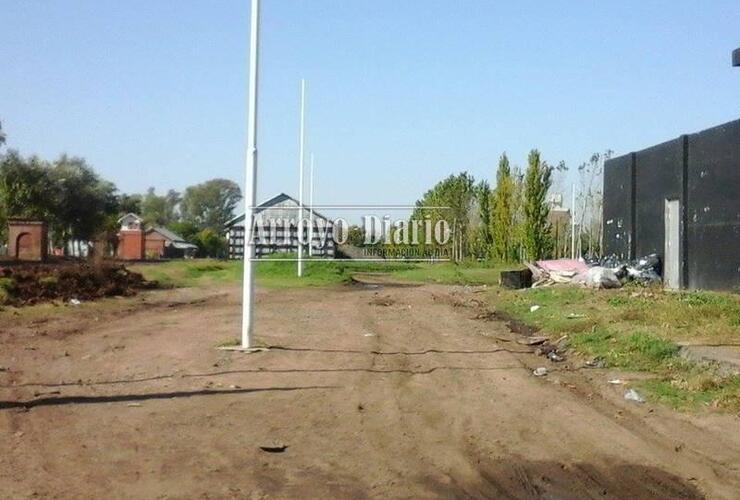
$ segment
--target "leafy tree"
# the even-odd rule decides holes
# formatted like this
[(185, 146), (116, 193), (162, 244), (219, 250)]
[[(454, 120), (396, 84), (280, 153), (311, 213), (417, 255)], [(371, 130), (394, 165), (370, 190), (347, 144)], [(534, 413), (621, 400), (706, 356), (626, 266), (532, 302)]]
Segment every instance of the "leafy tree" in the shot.
[(3, 208), (5, 217), (23, 217), (43, 219), (48, 222), (53, 242), (66, 248), (66, 243), (71, 239), (91, 240), (97, 238), (109, 225), (108, 215), (116, 213), (115, 186), (99, 177), (81, 158), (71, 158), (64, 155), (52, 164), (33, 156), (25, 159), (15, 151), (11, 151), (0, 160), (0, 204)]
[[(471, 249), (471, 215), (477, 215), (475, 179), (465, 171), (457, 175), (451, 175), (438, 183), (430, 190), (425, 193), (421, 199), (416, 202), (417, 207), (412, 214), (412, 220), (422, 221), (429, 219), (434, 227), (438, 221), (443, 220), (449, 224), (452, 235), (451, 243), (453, 260), (459, 260), (463, 258), (464, 249)], [(424, 242), (426, 237), (423, 226), (420, 232), (421, 238)], [(425, 207), (446, 207), (429, 209)]]
[(196, 237), (199, 232), (199, 228), (193, 223), (189, 221), (175, 221), (177, 222), (170, 223), (167, 228), (179, 235), (183, 237), (184, 240), (192, 242), (196, 240)]
[(106, 228), (107, 216), (117, 214), (117, 199), (115, 195), (116, 188), (114, 184), (104, 180), (81, 158), (63, 155), (49, 168), (49, 178), (54, 190), (54, 212), (49, 220), (55, 242), (65, 244), (71, 239), (90, 240), (96, 239)]
[(491, 234), (491, 210), (490, 206), (492, 196), (490, 186), (487, 181), (480, 181), (475, 188), (475, 200), (477, 212), (476, 217), (472, 218), (471, 223), (473, 234), (473, 240), (470, 250), (472, 254), (479, 258), (486, 258), (490, 256), (491, 252), (492, 239)]
[(131, 213), (141, 215), (142, 213), (142, 205), (143, 197), (139, 194), (120, 194), (117, 201), (119, 215), (123, 215)]
[(48, 177), (48, 169), (46, 164), (37, 157), (24, 158), (17, 152), (12, 150), (0, 157), (0, 241), (7, 241), (7, 218), (14, 217), (46, 218), (54, 212), (53, 201), (54, 197)]
[(195, 243), (199, 248), (199, 255), (207, 257), (221, 258), (225, 257), (228, 245), (227, 239), (218, 232), (210, 228), (206, 228), (198, 232), (194, 239)]
[(6, 142), (6, 135), (3, 131), (2, 128), (2, 124), (0, 121), (0, 147), (4, 145)]
[(35, 156), (25, 159), (17, 152), (10, 150), (2, 159), (0, 166), (0, 201), (3, 206), (8, 217), (46, 218), (55, 211), (55, 194), (49, 172), (48, 164)]
[(524, 202), (523, 243), (527, 258), (531, 260), (543, 258), (550, 252), (552, 244), (548, 219), (549, 209), (546, 198), (551, 182), (552, 169), (545, 163), (541, 161), (539, 150), (534, 149), (529, 153), (528, 164), (524, 180)]
[(351, 225), (348, 230), (347, 241), (348, 244), (358, 247), (363, 247), (365, 244), (365, 232), (363, 227), (356, 225)]
[(183, 220), (190, 221), (202, 229), (209, 228), (218, 233), (222, 232), (225, 223), (233, 217), (235, 209), (242, 197), (240, 188), (235, 182), (224, 179), (213, 179), (187, 188), (182, 200), (181, 207)]
[(504, 152), (500, 158), (496, 176), (497, 180), (493, 196), (491, 224), (492, 223), (493, 253), (496, 258), (506, 261), (512, 258), (514, 230), (514, 199), (515, 181), (512, 175), (510, 164), (507, 156)]
[(141, 201), (141, 216), (147, 224), (158, 226), (166, 226), (178, 220), (179, 216), (177, 212), (177, 208), (182, 199), (179, 193), (171, 189), (163, 196), (157, 195), (154, 188), (150, 187), (144, 196)]

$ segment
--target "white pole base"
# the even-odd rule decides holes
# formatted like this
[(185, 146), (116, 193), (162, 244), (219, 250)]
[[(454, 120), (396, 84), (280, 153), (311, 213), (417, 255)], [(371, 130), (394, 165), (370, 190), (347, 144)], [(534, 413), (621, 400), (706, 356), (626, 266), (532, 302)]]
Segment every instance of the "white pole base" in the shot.
[(253, 347), (231, 346), (221, 346), (216, 348), (217, 350), (228, 351), (232, 351), (241, 352), (249, 354), (251, 353), (266, 352), (270, 349), (266, 347)]

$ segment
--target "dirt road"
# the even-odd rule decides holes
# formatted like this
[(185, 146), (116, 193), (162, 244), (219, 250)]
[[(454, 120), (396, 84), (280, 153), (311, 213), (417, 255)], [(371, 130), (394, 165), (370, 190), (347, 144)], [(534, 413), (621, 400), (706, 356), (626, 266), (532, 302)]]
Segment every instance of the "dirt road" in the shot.
[[(0, 498), (507, 498), (737, 498), (740, 491), (740, 423), (729, 415), (682, 415), (661, 407), (624, 402), (623, 389), (607, 385), (606, 370), (568, 370), (569, 363), (553, 364), (531, 354), (501, 322), (479, 319), (477, 294), (471, 289), (426, 286), (412, 287), (354, 285), (322, 289), (259, 290), (256, 334), (263, 343), (280, 347), (256, 354), (220, 351), (214, 346), (239, 334), (239, 289), (175, 290), (35, 315), (0, 313)], [(552, 370), (548, 376), (536, 379), (530, 370), (543, 364)], [(288, 447), (279, 454), (260, 447)]]

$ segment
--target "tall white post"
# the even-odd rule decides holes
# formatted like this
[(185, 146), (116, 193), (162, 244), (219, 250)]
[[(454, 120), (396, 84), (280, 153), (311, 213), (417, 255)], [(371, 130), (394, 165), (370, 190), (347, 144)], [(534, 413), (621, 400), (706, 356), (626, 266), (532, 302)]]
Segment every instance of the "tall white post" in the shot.
[(305, 79), (301, 79), (300, 125), (299, 152), (299, 203), (297, 235), (298, 237), (298, 258), (297, 273), (298, 277), (302, 277), (303, 271), (303, 247), (302, 243), (303, 237), (302, 233), (303, 227), (302, 223), (303, 217), (303, 202), (304, 180), (304, 165), (305, 125)]
[(253, 216), (253, 210), (256, 203), (257, 161), (257, 118), (258, 82), (259, 0), (252, 0), (251, 11), (250, 52), (249, 71), (247, 140), (246, 171), (244, 192), (245, 208), (244, 228), (243, 269), (242, 340), (242, 348), (250, 348), (253, 328), (254, 280), (254, 268), (255, 246), (252, 238)]
[(571, 213), (571, 258), (574, 259), (576, 258), (575, 245), (575, 229), (576, 213), (575, 209), (576, 205), (576, 191), (575, 184), (572, 184), (572, 190)]
[(309, 182), (309, 219), (310, 223), (309, 230), (309, 256), (313, 256), (313, 229), (314, 223), (313, 208), (314, 200), (313, 202), (314, 182), (314, 154), (311, 152), (310, 159)]

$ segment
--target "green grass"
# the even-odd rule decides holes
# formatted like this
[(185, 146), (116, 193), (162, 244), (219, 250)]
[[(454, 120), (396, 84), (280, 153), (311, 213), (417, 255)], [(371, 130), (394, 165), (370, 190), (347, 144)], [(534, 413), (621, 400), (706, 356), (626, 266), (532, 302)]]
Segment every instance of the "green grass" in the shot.
[(600, 328), (590, 332), (576, 332), (570, 336), (571, 346), (583, 353), (603, 359), (610, 366), (639, 371), (660, 371), (666, 362), (671, 360), (677, 356), (679, 349), (677, 345), (660, 337), (644, 332), (636, 332), (629, 334), (616, 334), (605, 328)]
[[(679, 357), (678, 341), (689, 341), (697, 343), (736, 344), (740, 342), (740, 298), (737, 294), (705, 291), (667, 292), (659, 288), (644, 288), (628, 286), (618, 290), (589, 290), (573, 287), (557, 286), (517, 291), (498, 289), (491, 292), (490, 300), (496, 308), (529, 325), (541, 328), (543, 332), (557, 337), (567, 335), (572, 348), (584, 355), (603, 359), (607, 366), (626, 370), (652, 373), (656, 378), (638, 385), (649, 398), (680, 408), (694, 408), (706, 404), (740, 414), (738, 379), (717, 374), (712, 367), (691, 362)], [(540, 305), (539, 309), (531, 313), (531, 305)]]
[(429, 283), (464, 285), (497, 285), (499, 280), (501, 270), (506, 268), (499, 264), (477, 263), (455, 264), (450, 262), (432, 263), (418, 263), (407, 269), (397, 270), (392, 270), (391, 275), (395, 278), (403, 281)]
[(635, 384), (638, 389), (648, 394), (652, 400), (665, 404), (674, 408), (683, 410), (709, 406), (723, 409), (736, 413), (740, 413), (740, 374), (726, 378), (718, 378), (709, 373), (692, 379), (683, 379), (659, 378), (642, 381)]
[[(307, 260), (304, 264), (304, 275), (299, 279), (296, 274), (296, 262), (285, 259), (256, 262), (256, 279), (259, 286), (271, 288), (285, 288), (309, 286), (324, 286), (349, 282), (355, 273), (384, 273), (398, 281), (468, 285), (495, 285), (498, 281), (500, 268), (477, 263), (462, 265), (444, 262), (435, 264), (394, 262), (370, 262), (343, 260)], [(142, 273), (146, 279), (156, 281), (166, 287), (187, 287), (210, 286), (220, 284), (239, 283), (242, 278), (242, 263), (238, 261), (225, 261), (209, 259), (196, 259), (134, 264), (129, 266), (131, 270)]]
[[(304, 263), (304, 272), (302, 278), (297, 277), (296, 267), (298, 263), (286, 259), (263, 261), (255, 263), (257, 285), (270, 288), (284, 288), (310, 286), (324, 286), (349, 282), (353, 274), (361, 272), (387, 272), (402, 271), (412, 268), (414, 264), (396, 263), (380, 263), (334, 260), (330, 261), (308, 260)], [(143, 263), (130, 266), (130, 270), (142, 273), (146, 279), (156, 281), (166, 287), (198, 287), (222, 284), (236, 284), (241, 282), (243, 273), (242, 263), (238, 261), (227, 261), (208, 259), (197, 259), (195, 260), (181, 260), (156, 263)]]
[(237, 283), (241, 278), (242, 272), (241, 263), (236, 261), (223, 261), (208, 259), (197, 259), (193, 260), (176, 260), (161, 262), (142, 263), (129, 266), (130, 270), (141, 273), (148, 280), (155, 281), (166, 287), (187, 287), (208, 286), (218, 284)]

